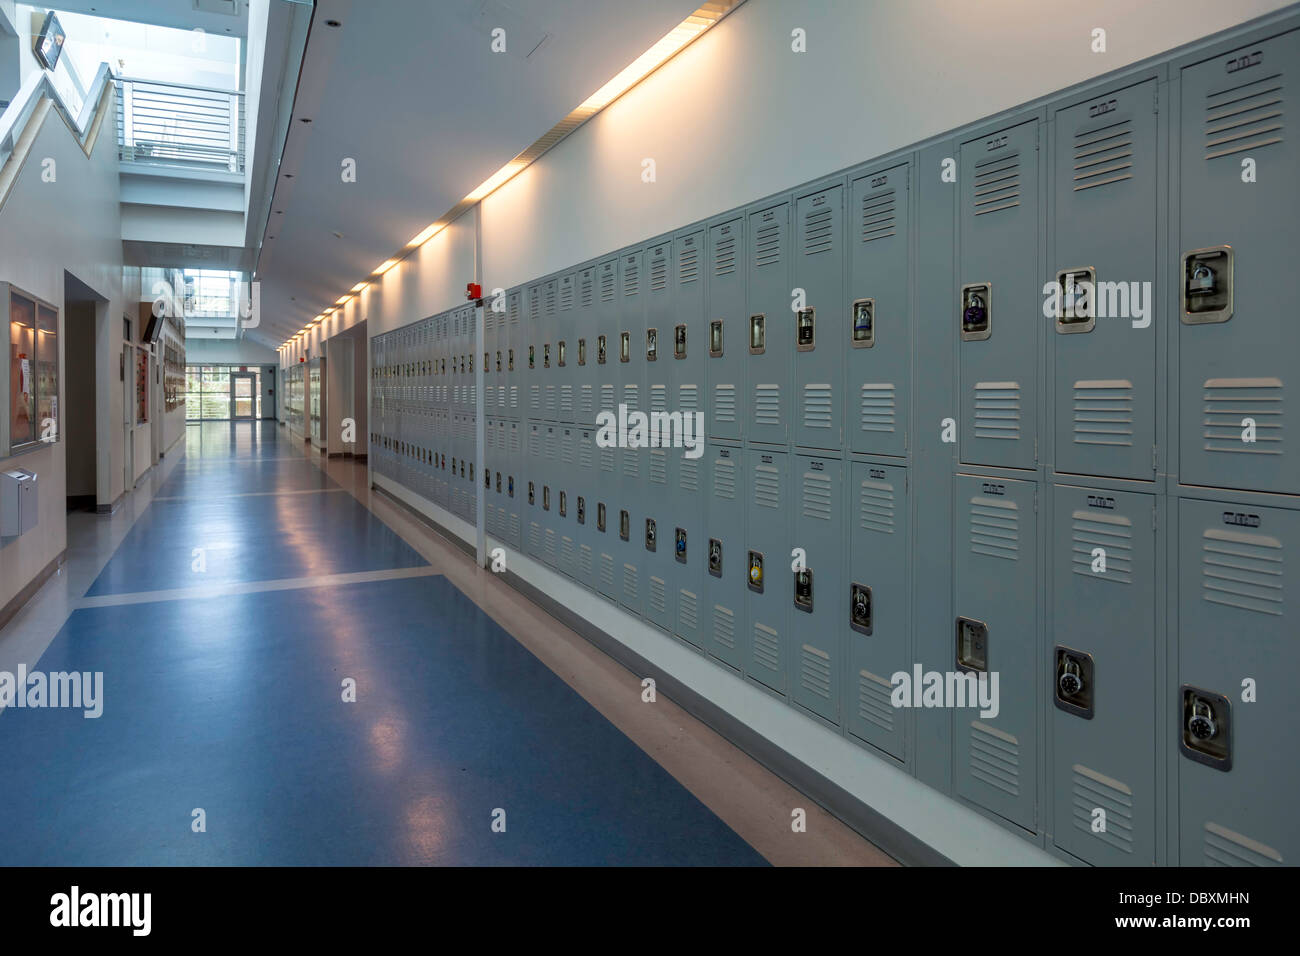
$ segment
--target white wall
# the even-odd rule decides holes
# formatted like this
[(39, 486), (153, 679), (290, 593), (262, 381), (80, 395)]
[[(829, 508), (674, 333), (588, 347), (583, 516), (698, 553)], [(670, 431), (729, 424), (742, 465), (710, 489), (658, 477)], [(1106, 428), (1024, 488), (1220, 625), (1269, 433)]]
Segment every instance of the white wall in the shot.
[[(1098, 0), (1085, 4), (1048, 0), (904, 0), (870, 3), (853, 0), (749, 0), (669, 63), (578, 130), (482, 203), (484, 287), (516, 285), (905, 146), (1287, 6), (1283, 0), (1146, 0)], [(1092, 53), (1092, 29), (1106, 29), (1107, 53)], [(657, 180), (650, 185), (640, 180), (643, 158), (655, 160)], [(807, 53), (791, 52), (791, 31), (806, 30)]]
[[(97, 338), (97, 376), (107, 408), (99, 445), (110, 453), (97, 470), (100, 502), (116, 500), (125, 489), (121, 388), (117, 378), (122, 339), (122, 315), (135, 313), (135, 304), (124, 296), (122, 250), (119, 216), (117, 153), (112, 120), (106, 121), (89, 160), (64, 121), (52, 110), (46, 117), (9, 196), (0, 209), (0, 277), (60, 307), (60, 332), (64, 326), (64, 272), (70, 272), (108, 301), (102, 349)], [(0, 549), (0, 608), (6, 604), (66, 548), (65, 483), (65, 446), (62, 441), (15, 458), (0, 460), (0, 470), (16, 466), (39, 473), (39, 526)], [(56, 181), (42, 181), (43, 159), (55, 160)], [(61, 392), (67, 379), (61, 355)]]
[(191, 365), (200, 364), (274, 365), (279, 363), (276, 351), (246, 337), (238, 340), (207, 339), (187, 337), (186, 346), (186, 362)]

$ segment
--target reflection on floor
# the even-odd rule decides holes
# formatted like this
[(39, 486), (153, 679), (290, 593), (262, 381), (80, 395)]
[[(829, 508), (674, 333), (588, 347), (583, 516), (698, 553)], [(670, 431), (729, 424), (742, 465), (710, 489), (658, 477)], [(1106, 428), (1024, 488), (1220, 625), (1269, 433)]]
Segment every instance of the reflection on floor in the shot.
[[(809, 803), (670, 704), (636, 710), (638, 681), (550, 619), (520, 618), (522, 598), (484, 589), (503, 587), (367, 489), (363, 465), (320, 460), (272, 423), (207, 423), (187, 429), (186, 455), (136, 494), (149, 501), (130, 522), (70, 529), (70, 542), (78, 583), (64, 579), (0, 635), (0, 670), (9, 665), (11, 648), (37, 648), (22, 661), (42, 672), (103, 672), (102, 715), (88, 720), (82, 710), (9, 706), (0, 716), (0, 761), (6, 768), (0, 831), (0, 860), (12, 864), (640, 864), (750, 865), (771, 862), (883, 863), (888, 859), (814, 806), (808, 807), (811, 832), (791, 842), (788, 805)], [(46, 648), (33, 634), (56, 619), (61, 606), (68, 613)]]

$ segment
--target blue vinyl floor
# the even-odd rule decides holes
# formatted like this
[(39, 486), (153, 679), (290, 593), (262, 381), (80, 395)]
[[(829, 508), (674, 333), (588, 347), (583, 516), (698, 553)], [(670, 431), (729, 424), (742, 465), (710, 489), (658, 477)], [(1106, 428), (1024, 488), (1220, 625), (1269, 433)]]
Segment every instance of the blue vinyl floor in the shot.
[[(103, 671), (103, 715), (87, 720), (80, 710), (9, 707), (0, 717), (0, 861), (9, 864), (755, 865), (765, 862), (751, 847), (441, 575), (170, 600), (140, 600), (75, 610), (36, 667), (42, 671)], [(91, 594), (119, 594), (194, 586), (190, 548), (208, 547), (206, 585), (418, 567), (424, 559), (298, 452), (298, 444), (273, 425), (191, 426), (188, 455), (135, 526), (93, 586)], [(206, 813), (206, 833), (191, 832), (193, 809)], [(356, 703), (342, 701), (346, 678), (356, 680)], [(496, 810), (505, 812), (505, 833), (491, 829)]]

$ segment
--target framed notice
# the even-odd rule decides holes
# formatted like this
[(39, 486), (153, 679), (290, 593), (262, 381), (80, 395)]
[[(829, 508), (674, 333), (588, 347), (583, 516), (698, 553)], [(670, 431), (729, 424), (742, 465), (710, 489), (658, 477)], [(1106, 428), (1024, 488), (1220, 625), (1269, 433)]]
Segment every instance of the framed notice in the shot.
[(137, 412), (136, 423), (143, 424), (149, 422), (149, 353), (143, 348), (137, 350), (137, 365), (135, 379), (136, 401)]

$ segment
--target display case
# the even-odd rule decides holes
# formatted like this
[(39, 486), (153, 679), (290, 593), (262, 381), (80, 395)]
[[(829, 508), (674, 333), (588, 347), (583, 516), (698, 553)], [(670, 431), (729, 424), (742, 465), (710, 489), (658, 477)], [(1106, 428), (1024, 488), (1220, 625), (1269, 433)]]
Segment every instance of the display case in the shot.
[(59, 315), (58, 308), (7, 283), (0, 283), (0, 302), (8, 331), (8, 356), (0, 371), (0, 382), (4, 399), (3, 414), (0, 418), (0, 457), (13, 456), (59, 440)]

